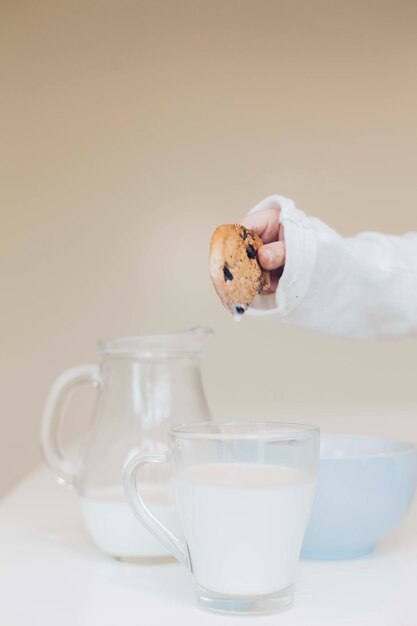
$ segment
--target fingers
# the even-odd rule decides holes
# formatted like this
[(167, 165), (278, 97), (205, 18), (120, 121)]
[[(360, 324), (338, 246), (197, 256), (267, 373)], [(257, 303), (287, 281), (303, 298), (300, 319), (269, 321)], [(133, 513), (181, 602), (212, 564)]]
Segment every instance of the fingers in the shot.
[(274, 294), (277, 290), (279, 282), (279, 280), (282, 274), (284, 268), (280, 268), (280, 270), (276, 270), (271, 272), (270, 275), (270, 288), (262, 293), (262, 295), (267, 295)]
[(265, 245), (278, 240), (280, 224), (279, 223), (280, 209), (276, 208), (267, 209), (248, 214), (239, 222), (244, 226), (253, 230), (260, 236)]
[(285, 261), (285, 245), (283, 228), (279, 221), (280, 215), (280, 209), (275, 206), (271, 206), (269, 199), (264, 200), (265, 208), (246, 215), (239, 223), (244, 226), (253, 230), (260, 236), (264, 244), (258, 251), (258, 258), (261, 265), (264, 269), (271, 271), (270, 277), (271, 281), (270, 289), (263, 294), (266, 295), (275, 293), (284, 269)]
[(264, 269), (269, 270), (276, 270), (284, 266), (285, 262), (285, 241), (275, 241), (275, 242), (264, 245), (259, 249), (258, 254), (258, 258), (261, 265)]

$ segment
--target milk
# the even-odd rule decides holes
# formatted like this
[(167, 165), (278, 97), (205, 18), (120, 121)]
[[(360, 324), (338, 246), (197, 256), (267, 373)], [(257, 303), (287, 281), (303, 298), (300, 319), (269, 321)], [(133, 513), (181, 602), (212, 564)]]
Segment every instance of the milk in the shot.
[[(98, 489), (90, 493), (88, 497), (81, 497), (81, 507), (84, 519), (90, 533), (96, 544), (104, 553), (123, 558), (138, 558), (165, 557), (171, 554), (144, 528), (131, 511), (124, 498), (123, 490), (119, 487)], [(175, 504), (160, 503), (152, 487), (145, 486), (141, 492), (152, 513), (175, 534), (182, 536), (182, 532)], [(153, 495), (153, 502), (149, 503), (149, 494)]]
[(237, 596), (266, 594), (285, 589), (294, 583), (301, 544), (312, 505), (314, 486), (311, 478), (297, 470), (278, 466), (243, 463), (221, 463), (189, 467), (179, 474), (178, 493), (181, 518), (189, 547), (194, 575), (199, 585), (209, 591)]

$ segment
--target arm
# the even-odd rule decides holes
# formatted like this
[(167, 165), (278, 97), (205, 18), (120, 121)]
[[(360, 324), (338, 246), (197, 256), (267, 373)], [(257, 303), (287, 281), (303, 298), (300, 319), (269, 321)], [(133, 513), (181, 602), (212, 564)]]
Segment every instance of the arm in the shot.
[[(248, 311), (248, 315), (278, 318), (286, 323), (302, 326), (320, 332), (341, 337), (361, 339), (398, 337), (410, 334), (417, 334), (417, 233), (395, 236), (369, 232), (345, 239), (318, 219), (308, 217), (289, 200), (280, 196), (271, 196), (257, 205), (245, 219), (243, 224), (261, 231), (258, 212), (275, 210), (284, 242), (264, 246), (265, 250), (274, 245), (285, 251), (285, 268), (276, 293), (265, 296), (259, 296)], [(264, 256), (260, 253), (260, 263), (265, 266)], [(260, 232), (265, 244), (272, 240), (265, 239)]]

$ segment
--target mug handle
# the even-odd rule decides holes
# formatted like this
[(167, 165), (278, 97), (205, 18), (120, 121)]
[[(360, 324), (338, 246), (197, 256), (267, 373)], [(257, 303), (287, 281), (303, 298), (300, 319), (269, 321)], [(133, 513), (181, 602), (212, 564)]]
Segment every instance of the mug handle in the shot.
[(144, 527), (173, 554), (176, 559), (191, 569), (191, 564), (187, 545), (185, 541), (175, 536), (149, 511), (142, 498), (140, 491), (137, 487), (137, 474), (140, 466), (150, 463), (169, 463), (167, 452), (155, 453), (145, 453), (136, 453), (127, 461), (124, 468), (123, 479), (125, 495), (128, 505), (135, 516)]
[(74, 485), (77, 473), (76, 467), (65, 455), (60, 440), (60, 436), (65, 410), (72, 391), (81, 385), (88, 384), (96, 387), (100, 385), (99, 367), (95, 365), (82, 365), (64, 371), (54, 382), (48, 395), (43, 414), (41, 429), (41, 445), (45, 460), (61, 481), (68, 486)]

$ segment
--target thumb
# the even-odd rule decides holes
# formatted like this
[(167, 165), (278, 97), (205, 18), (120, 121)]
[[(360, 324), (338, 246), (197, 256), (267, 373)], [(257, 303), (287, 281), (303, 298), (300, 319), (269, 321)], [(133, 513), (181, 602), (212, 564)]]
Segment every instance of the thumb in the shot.
[(267, 244), (278, 240), (280, 223), (279, 225), (280, 209), (276, 208), (270, 208), (268, 209), (262, 210), (247, 214), (239, 223), (246, 227), (255, 231), (261, 238), (264, 244)]

